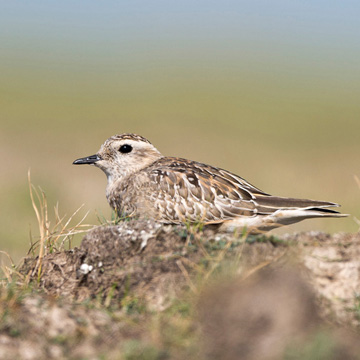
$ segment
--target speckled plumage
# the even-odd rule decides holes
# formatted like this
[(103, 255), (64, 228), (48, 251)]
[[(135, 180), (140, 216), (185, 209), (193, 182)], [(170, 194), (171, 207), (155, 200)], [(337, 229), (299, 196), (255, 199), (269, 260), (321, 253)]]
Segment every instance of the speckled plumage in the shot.
[(293, 223), (307, 218), (320, 217), (337, 217), (345, 216), (327, 208), (338, 205), (334, 203), (302, 199), (287, 198), (272, 196), (255, 187), (242, 178), (226, 170), (197, 162), (175, 157), (165, 157), (146, 139), (141, 136), (133, 134), (114, 135), (106, 140), (96, 155), (75, 160), (73, 164), (92, 164), (103, 170), (107, 176), (108, 182), (106, 193), (107, 199), (111, 207), (121, 215), (151, 218), (164, 223), (176, 224), (201, 222), (205, 224), (218, 224), (220, 230), (231, 231), (240, 228), (246, 227), (253, 232), (265, 231), (279, 226)]

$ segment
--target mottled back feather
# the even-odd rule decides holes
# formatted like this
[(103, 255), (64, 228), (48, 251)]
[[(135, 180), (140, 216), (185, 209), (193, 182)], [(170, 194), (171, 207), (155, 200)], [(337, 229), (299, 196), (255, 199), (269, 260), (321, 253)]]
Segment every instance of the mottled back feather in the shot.
[(159, 211), (161, 220), (172, 223), (201, 221), (207, 223), (214, 223), (232, 219), (242, 216), (252, 216), (270, 214), (282, 208), (336, 206), (333, 203), (298, 199), (275, 197), (266, 193), (252, 185), (244, 179), (226, 170), (181, 158), (163, 157), (144, 170), (149, 174), (151, 191), (149, 193), (155, 206)]

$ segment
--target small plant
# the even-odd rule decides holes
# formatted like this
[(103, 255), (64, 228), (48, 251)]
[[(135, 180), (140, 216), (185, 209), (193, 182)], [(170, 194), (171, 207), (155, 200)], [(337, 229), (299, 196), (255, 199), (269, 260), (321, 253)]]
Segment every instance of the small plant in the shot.
[(354, 300), (354, 304), (353, 306), (348, 308), (347, 310), (350, 312), (353, 312), (355, 317), (357, 321), (360, 321), (360, 295), (359, 293), (355, 293)]
[(97, 210), (96, 215), (98, 220), (100, 224), (100, 225), (105, 226), (117, 225), (124, 221), (128, 221), (132, 218), (129, 216), (125, 215), (119, 216), (119, 213), (118, 215), (117, 211), (112, 210), (111, 214), (111, 218), (109, 221), (100, 211), (100, 214)]
[[(356, 182), (360, 190), (360, 180), (358, 176), (354, 175), (355, 182)], [(354, 216), (353, 218), (355, 222), (356, 222), (359, 227), (358, 231), (360, 231), (360, 220)]]
[(29, 169), (28, 175), (28, 179), (31, 202), (36, 215), (39, 229), (39, 240), (33, 243), (32, 234), (30, 240), (32, 245), (29, 252), (35, 253), (35, 249), (38, 248), (38, 258), (37, 263), (33, 271), (32, 276), (37, 272), (38, 280), (39, 282), (41, 277), (42, 260), (44, 256), (51, 253), (56, 250), (60, 251), (64, 249), (67, 242), (71, 249), (71, 242), (74, 235), (83, 233), (90, 229), (93, 225), (83, 224), (83, 223), (89, 212), (84, 215), (79, 222), (72, 226), (70, 224), (74, 218), (83, 207), (85, 205), (81, 205), (66, 221), (65, 216), (61, 217), (59, 214), (58, 203), (54, 208), (54, 212), (55, 218), (52, 226), (49, 216), (47, 199), (44, 191), (39, 187), (37, 190), (31, 182), (30, 171)]
[(150, 360), (167, 359), (162, 352), (150, 344), (144, 343), (138, 340), (129, 340), (124, 343), (123, 348), (123, 353), (122, 358), (125, 360)]

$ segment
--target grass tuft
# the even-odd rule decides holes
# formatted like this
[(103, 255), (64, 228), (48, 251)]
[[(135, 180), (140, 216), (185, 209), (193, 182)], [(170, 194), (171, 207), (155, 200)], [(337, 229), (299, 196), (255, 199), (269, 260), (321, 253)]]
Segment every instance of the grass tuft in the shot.
[(49, 215), (47, 198), (45, 193), (40, 187), (36, 188), (31, 182), (30, 169), (28, 172), (28, 179), (29, 189), (32, 206), (36, 215), (39, 231), (39, 237), (34, 243), (31, 230), (30, 234), (31, 247), (28, 253), (35, 254), (35, 250), (38, 249), (38, 258), (36, 266), (33, 271), (33, 275), (37, 272), (38, 281), (40, 282), (43, 257), (55, 251), (61, 251), (65, 249), (65, 244), (68, 243), (68, 248), (72, 248), (72, 240), (75, 235), (85, 233), (94, 226), (83, 223), (89, 212), (89, 210), (75, 225), (71, 225), (71, 223), (82, 208), (83, 208), (84, 204), (79, 207), (67, 220), (65, 220), (66, 216), (60, 216), (58, 205), (57, 203), (54, 207), (54, 221), (50, 220)]
[(101, 212), (97, 211), (96, 212), (96, 216), (98, 221), (101, 226), (108, 226), (117, 225), (124, 221), (129, 221), (133, 218), (125, 214), (120, 216), (117, 211), (112, 210), (110, 220), (107, 219)]

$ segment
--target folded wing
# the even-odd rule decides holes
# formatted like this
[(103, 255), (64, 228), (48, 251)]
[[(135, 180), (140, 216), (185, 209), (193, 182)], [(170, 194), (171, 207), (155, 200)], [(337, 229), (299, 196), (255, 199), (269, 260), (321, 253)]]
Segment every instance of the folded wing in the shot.
[(212, 223), (219, 223), (241, 217), (255, 217), (271, 215), (280, 210), (302, 210), (292, 214), (299, 214), (300, 218), (291, 222), (301, 221), (305, 218), (322, 216), (333, 217), (343, 216), (336, 211), (328, 208), (340, 205), (330, 202), (272, 196), (255, 187), (244, 179), (228, 171), (200, 163), (179, 158), (162, 158), (149, 168), (152, 191), (150, 197), (155, 206), (159, 211), (160, 220), (171, 223), (197, 222)]

